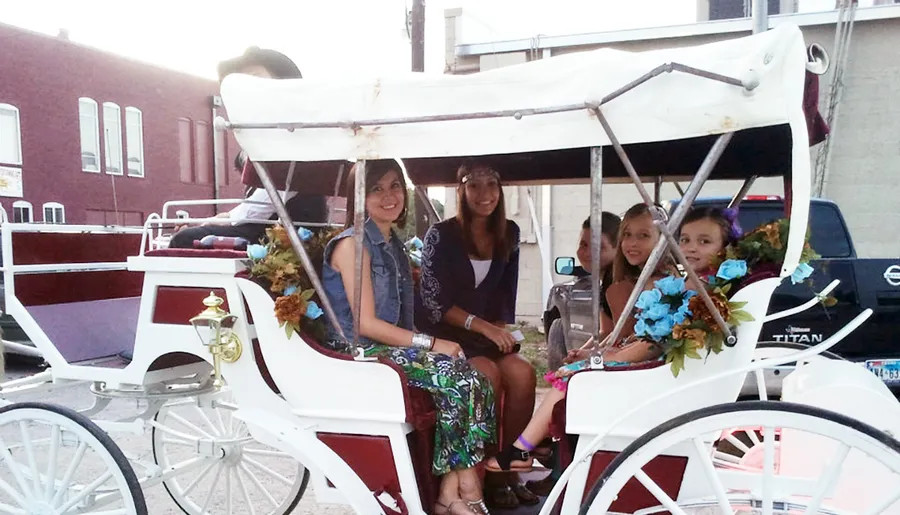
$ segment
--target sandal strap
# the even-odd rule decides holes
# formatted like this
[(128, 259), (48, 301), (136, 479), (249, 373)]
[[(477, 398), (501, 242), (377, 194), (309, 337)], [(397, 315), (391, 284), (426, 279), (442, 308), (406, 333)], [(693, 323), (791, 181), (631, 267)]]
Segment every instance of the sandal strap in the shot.
[(500, 468), (507, 471), (510, 470), (512, 461), (525, 461), (529, 460), (531, 456), (529, 451), (524, 450), (517, 448), (510, 444), (507, 448), (497, 454), (496, 459)]

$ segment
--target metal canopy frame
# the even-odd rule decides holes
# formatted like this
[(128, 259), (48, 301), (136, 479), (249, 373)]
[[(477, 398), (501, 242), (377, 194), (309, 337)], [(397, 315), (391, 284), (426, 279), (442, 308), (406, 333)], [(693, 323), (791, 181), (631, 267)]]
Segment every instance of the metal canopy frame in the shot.
[[(656, 204), (642, 183), (639, 175), (603, 113), (602, 106), (657, 76), (676, 71), (752, 90), (758, 86), (758, 81), (745, 81), (677, 63), (671, 62), (659, 66), (609, 94), (599, 101), (545, 108), (493, 111), (430, 116), (334, 122), (242, 123), (224, 122), (223, 126), (228, 129), (272, 129), (285, 130), (333, 128), (357, 129), (366, 126), (389, 125), (503, 117), (521, 118), (527, 116), (585, 109), (594, 112), (643, 201), (647, 204), (661, 235), (641, 273), (621, 315), (605, 344), (597, 346), (592, 366), (602, 368), (602, 350), (616, 340), (637, 300), (667, 250), (686, 269), (689, 279), (699, 280), (681, 252), (673, 235), (735, 133), (727, 132), (718, 137), (684, 194), (670, 219)], [(296, 231), (288, 231), (290, 242), (320, 299), (327, 317), (339, 336), (348, 343), (354, 359), (364, 359), (359, 347), (360, 336), (359, 319), (361, 288), (354, 289), (354, 318), (352, 339), (347, 338), (325, 293), (319, 277)], [(594, 270), (599, 270), (602, 226), (602, 146), (591, 147), (591, 261)], [(362, 254), (364, 230), (366, 160), (358, 160), (356, 164), (354, 209), (355, 267), (355, 283), (360, 285), (362, 272)], [(293, 223), (265, 165), (254, 161), (254, 168), (271, 200), (282, 224), (290, 228)], [(592, 274), (593, 341), (600, 342), (600, 296), (603, 292), (598, 274)], [(719, 314), (707, 291), (700, 287), (698, 294), (709, 309), (726, 338), (726, 345), (734, 345), (736, 340), (727, 324)], [(424, 188), (416, 187), (416, 194), (428, 198)], [(741, 190), (749, 189), (750, 179)], [(428, 215), (434, 216), (433, 205)]]

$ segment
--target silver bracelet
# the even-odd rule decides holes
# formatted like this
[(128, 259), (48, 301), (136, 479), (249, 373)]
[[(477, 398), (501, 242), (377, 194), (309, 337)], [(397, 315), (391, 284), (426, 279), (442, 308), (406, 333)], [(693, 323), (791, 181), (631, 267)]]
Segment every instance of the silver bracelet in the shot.
[(414, 333), (412, 337), (411, 344), (412, 347), (424, 349), (429, 351), (433, 349), (434, 341), (434, 337), (426, 334)]
[(469, 314), (465, 321), (465, 322), (464, 326), (466, 330), (471, 330), (471, 326), (473, 322), (476, 317), (472, 314)]

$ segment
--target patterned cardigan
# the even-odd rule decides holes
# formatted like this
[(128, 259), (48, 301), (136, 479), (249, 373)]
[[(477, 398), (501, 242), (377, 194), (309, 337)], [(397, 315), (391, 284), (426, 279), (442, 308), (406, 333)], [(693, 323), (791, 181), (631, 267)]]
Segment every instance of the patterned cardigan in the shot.
[(442, 318), (451, 307), (456, 306), (463, 310), (491, 323), (502, 321), (511, 324), (515, 322), (515, 313), (519, 264), (519, 226), (513, 221), (507, 221), (507, 236), (513, 246), (508, 260), (497, 258), (493, 259), (488, 273), (479, 286), (475, 288), (475, 277), (471, 262), (464, 248), (461, 226), (455, 217), (438, 223), (431, 227), (425, 236), (419, 287), (416, 293), (415, 323), (418, 330), (429, 331), (442, 324)]

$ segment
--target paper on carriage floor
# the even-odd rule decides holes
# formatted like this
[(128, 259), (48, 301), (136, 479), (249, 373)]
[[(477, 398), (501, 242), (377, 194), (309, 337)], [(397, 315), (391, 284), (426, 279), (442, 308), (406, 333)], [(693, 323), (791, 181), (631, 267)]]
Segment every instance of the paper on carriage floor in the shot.
[(521, 342), (525, 339), (521, 331), (520, 330), (516, 330), (512, 332), (511, 333), (511, 334), (517, 342)]

